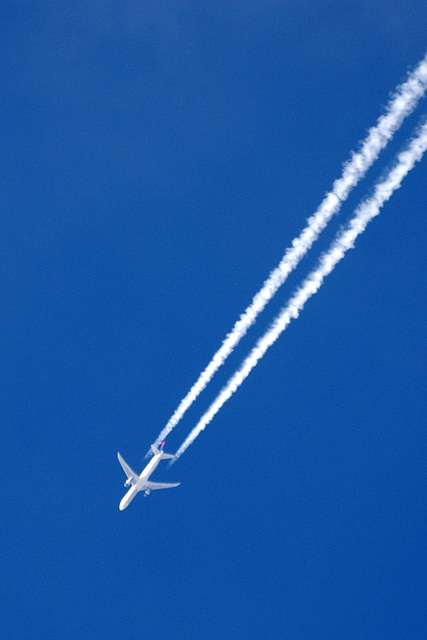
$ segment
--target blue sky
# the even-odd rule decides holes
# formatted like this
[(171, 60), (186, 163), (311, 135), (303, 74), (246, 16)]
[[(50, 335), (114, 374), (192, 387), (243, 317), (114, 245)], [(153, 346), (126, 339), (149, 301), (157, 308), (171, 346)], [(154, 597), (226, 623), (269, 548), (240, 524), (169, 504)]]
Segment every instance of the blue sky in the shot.
[[(389, 94), (426, 52), (425, 5), (422, 1), (346, 2), (73, 2), (5, 2), (1, 24), (2, 56), (1, 252), (2, 312), (2, 517), (3, 638), (66, 638), (288, 638), (425, 638), (425, 373), (426, 159), (415, 168), (321, 289), (205, 431), (172, 468), (159, 467), (152, 479), (182, 482), (180, 488), (138, 498), (122, 514), (118, 509), (125, 477), (116, 459), (117, 450), (139, 472), (146, 450), (337, 177), (343, 163), (381, 113)], [(427, 107), (424, 99), (396, 137), (203, 394), (168, 438), (166, 450), (174, 452), (358, 203), (411, 134)]]

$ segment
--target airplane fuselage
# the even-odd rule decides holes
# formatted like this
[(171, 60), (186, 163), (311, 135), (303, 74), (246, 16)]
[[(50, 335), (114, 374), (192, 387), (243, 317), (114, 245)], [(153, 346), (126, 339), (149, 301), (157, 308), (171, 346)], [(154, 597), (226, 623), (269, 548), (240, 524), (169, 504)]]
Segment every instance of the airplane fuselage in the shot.
[(138, 482), (132, 486), (122, 499), (119, 506), (119, 510), (124, 510), (130, 503), (139, 492), (142, 491), (147, 490), (147, 486), (146, 483), (151, 475), (159, 464), (162, 458), (162, 453), (154, 455), (150, 461), (139, 476)]

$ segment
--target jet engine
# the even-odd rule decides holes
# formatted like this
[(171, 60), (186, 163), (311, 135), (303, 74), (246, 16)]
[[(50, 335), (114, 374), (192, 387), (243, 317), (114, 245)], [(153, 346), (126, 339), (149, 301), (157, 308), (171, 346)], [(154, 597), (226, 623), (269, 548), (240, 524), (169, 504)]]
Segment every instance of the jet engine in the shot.
[(144, 497), (146, 497), (150, 494), (151, 490), (149, 489), (147, 489), (144, 493)]
[(129, 478), (125, 481), (124, 485), (125, 487), (129, 487), (131, 484), (131, 478)]

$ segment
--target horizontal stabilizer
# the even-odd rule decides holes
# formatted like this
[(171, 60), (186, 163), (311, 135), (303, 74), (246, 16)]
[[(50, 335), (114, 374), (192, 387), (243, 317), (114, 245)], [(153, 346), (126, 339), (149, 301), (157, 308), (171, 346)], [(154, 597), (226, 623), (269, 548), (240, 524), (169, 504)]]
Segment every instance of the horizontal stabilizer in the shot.
[(170, 459), (175, 458), (174, 454), (168, 454), (163, 451), (158, 449), (153, 443), (151, 446), (151, 452), (155, 455), (162, 454), (162, 459)]

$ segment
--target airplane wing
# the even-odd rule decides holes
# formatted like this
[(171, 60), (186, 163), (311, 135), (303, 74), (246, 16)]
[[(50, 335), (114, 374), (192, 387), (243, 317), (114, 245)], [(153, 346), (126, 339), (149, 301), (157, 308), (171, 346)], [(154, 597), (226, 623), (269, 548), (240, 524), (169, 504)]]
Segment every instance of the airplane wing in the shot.
[(134, 485), (139, 479), (139, 477), (124, 460), (120, 453), (118, 453), (118, 459), (128, 479), (131, 479), (131, 484)]
[(182, 483), (159, 483), (147, 481), (145, 484), (146, 489), (152, 490), (172, 488), (180, 485)]

